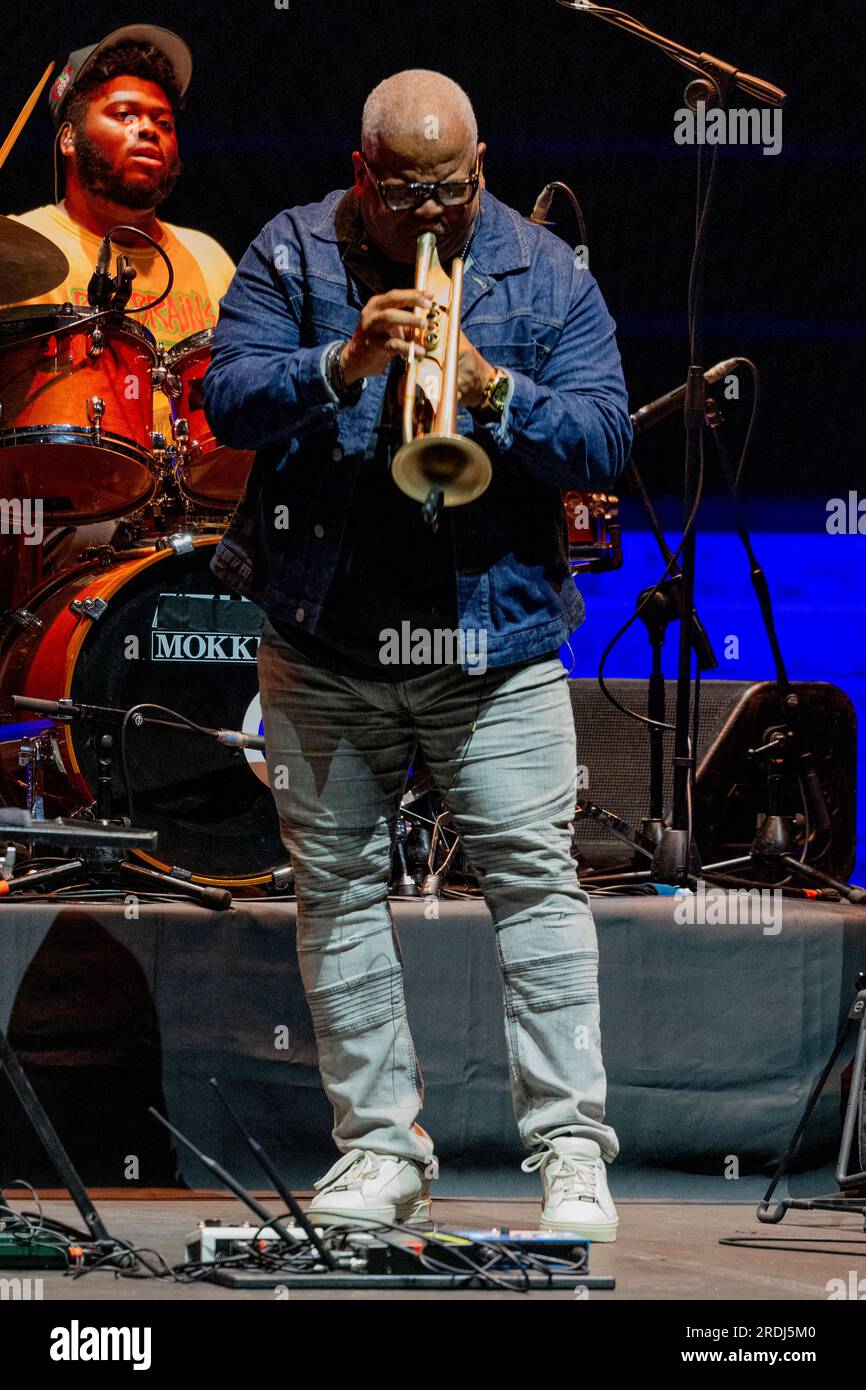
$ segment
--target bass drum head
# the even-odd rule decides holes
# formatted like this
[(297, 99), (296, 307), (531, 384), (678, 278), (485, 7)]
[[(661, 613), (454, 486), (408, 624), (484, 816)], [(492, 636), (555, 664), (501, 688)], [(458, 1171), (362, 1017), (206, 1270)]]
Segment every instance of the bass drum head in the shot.
[[(231, 593), (208, 569), (218, 541), (198, 541), (192, 553), (166, 556), (145, 566), (130, 562), (131, 575), (89, 631), (75, 663), (69, 695), (76, 702), (122, 708), (153, 702), (208, 727), (261, 733), (256, 654), (265, 615), (256, 605)], [(126, 753), (135, 825), (159, 832), (157, 855), (138, 854), (147, 864), (178, 869), (198, 882), (233, 887), (279, 884), (290, 859), (281, 841), (263, 753), (252, 750), (230, 749), (205, 736), (146, 725), (134, 727), (131, 719), (126, 732)], [(82, 736), (80, 723), (71, 734), (78, 765), (95, 797), (97, 765), (92, 736)], [(115, 815), (128, 813), (117, 733), (112, 795)], [(145, 709), (142, 714), (167, 719), (175, 716)]]

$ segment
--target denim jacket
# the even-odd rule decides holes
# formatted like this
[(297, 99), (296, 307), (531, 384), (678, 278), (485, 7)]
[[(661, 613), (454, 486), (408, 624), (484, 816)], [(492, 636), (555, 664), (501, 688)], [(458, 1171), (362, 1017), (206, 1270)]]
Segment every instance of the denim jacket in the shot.
[[(495, 198), (485, 188), (464, 274), (461, 327), (484, 358), (510, 375), (509, 395), (502, 415), (459, 408), (456, 430), (477, 440), (492, 458), (493, 480), (485, 493), (469, 504), (450, 509), (460, 629), (486, 633), (487, 663), (494, 668), (555, 650), (584, 619), (583, 601), (570, 576), (561, 489), (608, 490), (625, 464), (632, 432), (613, 323), (592, 275), (566, 244)], [(219, 440), (257, 454), (240, 503), (211, 563), (214, 572), (233, 590), (253, 600), (277, 621), (313, 634), (336, 565), (361, 462), (373, 454), (386, 377), (370, 378), (355, 405), (340, 405), (322, 370), (329, 345), (352, 336), (362, 304), (383, 286), (364, 280), (363, 231), (352, 191), (337, 190), (321, 202), (280, 212), (247, 249), (223, 301), (203, 390), (205, 413)], [(401, 543), (397, 537), (382, 537), (382, 545)]]

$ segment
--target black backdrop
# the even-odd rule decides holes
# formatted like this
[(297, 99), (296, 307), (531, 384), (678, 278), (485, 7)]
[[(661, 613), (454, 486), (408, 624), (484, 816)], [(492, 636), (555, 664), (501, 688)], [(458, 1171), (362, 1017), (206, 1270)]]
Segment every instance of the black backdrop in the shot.
[[(185, 173), (164, 211), (168, 220), (210, 231), (237, 258), (264, 222), (282, 206), (318, 200), (330, 188), (347, 186), (364, 96), (382, 77), (405, 66), (426, 66), (446, 71), (470, 91), (489, 150), (486, 167), (490, 189), (526, 214), (545, 181), (563, 179), (576, 189), (588, 221), (590, 262), (617, 321), (632, 401), (635, 406), (682, 380), (687, 359), (684, 308), (688, 255), (694, 220), (694, 150), (673, 143), (674, 111), (681, 106), (686, 73), (655, 50), (595, 19), (563, 10), (551, 0), (401, 0), (290, 0), (286, 10), (267, 0), (87, 0), (40, 0), (40, 4), (6, 5), (0, 25), (5, 71), (0, 117), (6, 130), (50, 57), (61, 66), (69, 50), (97, 39), (124, 23), (150, 21), (178, 30), (194, 51), (194, 75), (180, 132)], [(783, 151), (773, 158), (752, 147), (723, 150), (708, 276), (705, 362), (740, 352), (754, 357), (762, 372), (764, 402), (749, 486), (758, 493), (830, 495), (859, 483), (863, 468), (862, 392), (863, 276), (855, 257), (862, 241), (863, 83), (863, 7), (854, 0), (631, 0), (634, 13), (653, 28), (776, 82), (791, 94), (783, 116)], [(0, 208), (11, 213), (52, 199), (51, 128), (44, 97), (0, 176)], [(680, 452), (675, 424), (648, 437), (641, 454), (654, 487), (676, 489)], [(564, 201), (554, 207), (561, 234), (576, 244), (578, 230)]]

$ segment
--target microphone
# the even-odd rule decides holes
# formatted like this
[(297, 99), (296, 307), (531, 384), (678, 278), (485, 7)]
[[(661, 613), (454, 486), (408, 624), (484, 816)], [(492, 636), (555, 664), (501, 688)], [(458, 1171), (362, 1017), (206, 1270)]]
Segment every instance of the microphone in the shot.
[[(675, 411), (683, 404), (687, 388), (684, 384), (633, 412), (630, 417), (635, 431), (640, 432), (647, 430)], [(708, 386), (714, 384), (736, 369), (743, 359), (736, 357), (718, 363), (704, 373), (704, 380)]]
[(533, 223), (546, 225), (555, 192), (555, 185), (547, 184), (538, 196), (528, 220)]
[(91, 307), (100, 308), (109, 308), (114, 287), (114, 283), (110, 272), (111, 250), (111, 239), (110, 234), (101, 239), (95, 270), (89, 282), (87, 292), (88, 303)]
[(111, 306), (115, 311), (122, 312), (125, 308), (131, 296), (133, 280), (137, 277), (137, 273), (126, 255), (118, 255), (116, 265), (116, 273), (112, 282), (114, 292), (111, 302)]
[[(124, 717), (124, 710), (77, 704), (67, 698), (57, 701), (27, 696), (12, 695), (11, 704), (16, 708), (23, 708), (66, 721), (77, 715), (113, 716), (116, 723)], [(143, 724), (164, 726), (178, 732), (200, 733), (214, 738), (227, 747), (249, 748), (265, 751), (265, 741), (263, 736), (227, 729), (214, 729), (203, 725), (191, 730), (188, 725), (137, 716)]]

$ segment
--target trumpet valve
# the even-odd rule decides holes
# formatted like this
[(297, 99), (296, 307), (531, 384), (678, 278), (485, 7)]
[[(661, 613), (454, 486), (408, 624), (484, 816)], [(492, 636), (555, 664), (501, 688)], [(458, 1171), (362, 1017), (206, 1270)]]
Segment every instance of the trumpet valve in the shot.
[(424, 333), (423, 344), (426, 351), (432, 351), (438, 345), (439, 339), (439, 312), (437, 307), (433, 306), (428, 312), (427, 317), (427, 324)]

